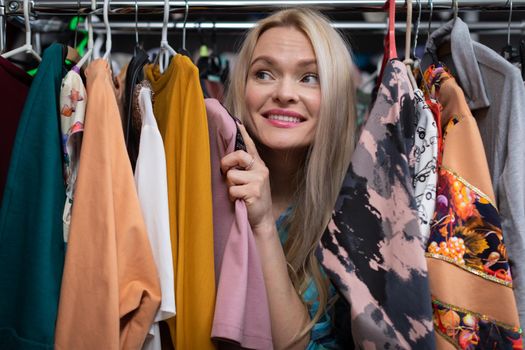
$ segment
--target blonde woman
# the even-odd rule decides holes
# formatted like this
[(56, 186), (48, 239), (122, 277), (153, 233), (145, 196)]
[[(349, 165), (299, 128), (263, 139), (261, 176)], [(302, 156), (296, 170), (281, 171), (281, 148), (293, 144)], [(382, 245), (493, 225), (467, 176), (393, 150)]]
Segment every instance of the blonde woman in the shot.
[(248, 152), (237, 151), (222, 158), (221, 167), (228, 180), (231, 198), (245, 201), (260, 257), (269, 301), (274, 348), (317, 349), (342, 347), (334, 335), (334, 303), (336, 292), (317, 261), (314, 251), (328, 222), (352, 153), (355, 135), (355, 90), (352, 80), (352, 63), (349, 49), (340, 35), (330, 25), (328, 20), (316, 11), (304, 9), (288, 9), (276, 13), (262, 20), (247, 34), (233, 73), (227, 99), (227, 106), (232, 114), (241, 118), (245, 128), (241, 126)]

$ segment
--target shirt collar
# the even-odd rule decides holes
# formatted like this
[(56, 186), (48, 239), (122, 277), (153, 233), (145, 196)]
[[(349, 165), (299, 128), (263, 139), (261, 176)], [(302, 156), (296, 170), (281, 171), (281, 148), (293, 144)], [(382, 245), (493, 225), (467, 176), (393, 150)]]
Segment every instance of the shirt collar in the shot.
[(464, 91), (467, 102), (471, 110), (489, 107), (490, 103), (486, 91), (483, 80), (474, 49), (473, 42), (470, 36), (468, 27), (459, 17), (448, 22), (432, 33), (427, 42), (424, 55), (421, 66), (425, 69), (435, 62), (438, 62), (437, 55), (437, 51), (440, 46), (445, 43), (450, 42), (452, 59), (455, 73), (460, 85)]

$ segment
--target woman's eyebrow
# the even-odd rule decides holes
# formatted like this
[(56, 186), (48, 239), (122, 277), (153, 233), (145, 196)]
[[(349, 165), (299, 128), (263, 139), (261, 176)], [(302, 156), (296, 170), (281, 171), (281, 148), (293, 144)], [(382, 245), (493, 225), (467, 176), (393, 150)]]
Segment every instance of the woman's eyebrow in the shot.
[(314, 58), (310, 59), (305, 59), (298, 61), (297, 65), (298, 64), (300, 66), (310, 66), (317, 65), (317, 60)]
[[(268, 56), (260, 56), (256, 58), (251, 62), (251, 66), (260, 61), (267, 64), (271, 66), (273, 66), (277, 65), (275, 61), (275, 60)], [(313, 65), (317, 65), (317, 60), (314, 58), (307, 58), (305, 59), (299, 60), (297, 63), (298, 66), (304, 67)]]
[(273, 59), (267, 56), (260, 56), (256, 58), (251, 62), (251, 66), (260, 61), (262, 61), (262, 62), (272, 66), (276, 64), (275, 63)]

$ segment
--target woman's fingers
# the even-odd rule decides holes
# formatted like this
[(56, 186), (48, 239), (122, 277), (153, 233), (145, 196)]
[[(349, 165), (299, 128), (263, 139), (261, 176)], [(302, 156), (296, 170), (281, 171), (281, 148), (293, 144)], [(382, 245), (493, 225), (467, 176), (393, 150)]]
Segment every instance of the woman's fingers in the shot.
[(238, 126), (246, 146), (248, 153), (258, 158), (259, 158), (259, 156), (255, 144), (252, 139), (249, 135), (245, 128), (245, 126), (241, 124), (237, 124)]
[(256, 162), (256, 158), (250, 154), (244, 151), (240, 150), (228, 154), (221, 159), (221, 170), (223, 174), (227, 173), (229, 169), (236, 168), (246, 170), (253, 169)]
[(261, 187), (257, 186), (253, 183), (247, 183), (242, 185), (230, 186), (229, 191), (230, 200), (234, 201), (237, 199), (241, 199), (245, 201), (248, 206), (253, 203), (260, 200), (262, 198), (262, 194)]
[(226, 178), (229, 185), (243, 185), (249, 183), (253, 183), (261, 187), (265, 180), (265, 171), (256, 171), (252, 172), (243, 170), (234, 169), (230, 169), (226, 174)]

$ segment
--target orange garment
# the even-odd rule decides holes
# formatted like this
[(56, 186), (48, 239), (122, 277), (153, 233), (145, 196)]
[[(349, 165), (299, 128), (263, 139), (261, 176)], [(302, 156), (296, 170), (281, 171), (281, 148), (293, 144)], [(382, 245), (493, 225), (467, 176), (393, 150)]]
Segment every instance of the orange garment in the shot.
[(134, 180), (126, 149), (109, 66), (104, 59), (93, 61), (86, 70), (88, 99), (82, 148), (68, 243), (61, 290), (56, 331), (56, 349), (72, 350), (97, 349), (111, 350), (122, 349), (140, 349), (146, 337), (160, 303), (160, 284), (135, 187)]
[(145, 76), (151, 83), (154, 94), (154, 113), (164, 142), (167, 166), (171, 240), (173, 257), (177, 316), (168, 321), (175, 348), (179, 350), (194, 349), (204, 350), (215, 348), (210, 339), (215, 301), (215, 287), (211, 174), (209, 138), (205, 105), (197, 68), (188, 57), (176, 55), (162, 76), (157, 65), (145, 65)]

